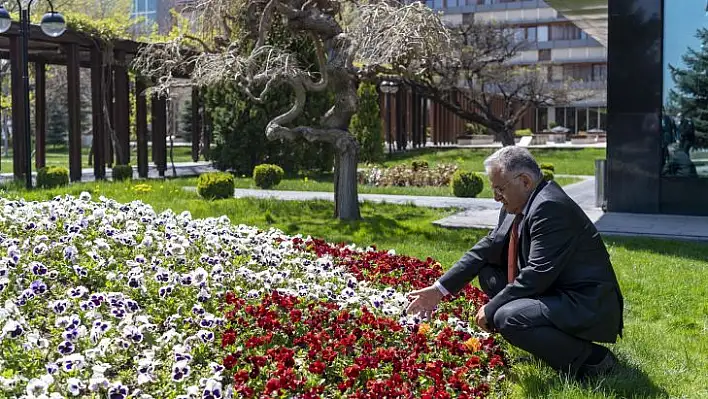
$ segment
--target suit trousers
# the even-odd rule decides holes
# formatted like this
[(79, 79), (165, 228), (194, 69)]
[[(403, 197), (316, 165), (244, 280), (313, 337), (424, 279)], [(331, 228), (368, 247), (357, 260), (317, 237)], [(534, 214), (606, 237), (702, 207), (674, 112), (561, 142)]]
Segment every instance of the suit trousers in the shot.
[[(592, 343), (569, 334), (557, 328), (544, 314), (545, 303), (533, 298), (523, 298), (509, 302), (498, 309), (491, 324), (511, 344), (524, 350), (539, 358), (556, 370), (575, 375), (581, 365), (586, 361), (592, 350)], [(500, 292), (507, 284), (506, 270), (494, 265), (485, 265), (480, 271), (478, 276), (480, 285), (483, 291), (491, 298)]]

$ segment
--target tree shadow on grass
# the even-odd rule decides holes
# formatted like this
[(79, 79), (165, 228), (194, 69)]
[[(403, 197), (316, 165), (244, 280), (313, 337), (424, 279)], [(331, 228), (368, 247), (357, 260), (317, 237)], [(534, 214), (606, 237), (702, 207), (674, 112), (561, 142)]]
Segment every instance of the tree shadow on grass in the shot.
[(561, 377), (557, 374), (539, 371), (542, 369), (551, 370), (543, 366), (537, 361), (538, 367), (534, 367), (531, 372), (523, 372), (518, 375), (512, 374), (511, 380), (522, 387), (526, 397), (533, 398), (548, 396), (551, 391), (569, 391), (594, 393), (613, 398), (636, 398), (649, 399), (668, 398), (669, 394), (665, 389), (655, 384), (647, 374), (636, 365), (620, 357), (618, 365), (608, 374), (602, 377), (598, 377), (582, 383), (572, 380), (565, 376)]

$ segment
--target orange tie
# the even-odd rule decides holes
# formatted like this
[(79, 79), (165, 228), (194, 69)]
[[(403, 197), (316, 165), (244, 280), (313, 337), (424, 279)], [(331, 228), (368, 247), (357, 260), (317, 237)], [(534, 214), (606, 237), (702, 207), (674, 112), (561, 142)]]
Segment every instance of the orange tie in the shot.
[(517, 274), (518, 250), (518, 228), (522, 215), (518, 214), (515, 218), (512, 225), (511, 230), (511, 235), (508, 250), (508, 283), (512, 283), (515, 279)]

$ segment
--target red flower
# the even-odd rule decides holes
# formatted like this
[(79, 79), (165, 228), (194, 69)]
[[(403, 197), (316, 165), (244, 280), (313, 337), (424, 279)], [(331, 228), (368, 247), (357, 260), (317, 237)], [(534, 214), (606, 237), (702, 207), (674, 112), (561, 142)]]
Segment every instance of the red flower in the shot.
[(320, 361), (315, 361), (314, 363), (310, 364), (309, 368), (308, 368), (310, 372), (317, 374), (321, 374), (325, 371), (326, 365)]
[(266, 394), (269, 395), (273, 392), (277, 391), (281, 389), (281, 385), (280, 380), (279, 378), (270, 378), (266, 384)]
[(361, 370), (361, 367), (355, 364), (346, 368), (345, 369), (344, 371), (346, 376), (352, 379), (356, 379), (359, 375)]
[(236, 333), (232, 330), (230, 329), (225, 332), (222, 337), (222, 342), (221, 344), (222, 348), (223, 348), (236, 342), (236, 337), (237, 339)]
[(492, 368), (499, 366), (504, 366), (504, 363), (502, 359), (499, 355), (494, 355), (489, 362), (489, 367)]
[(224, 367), (227, 369), (232, 369), (238, 362), (238, 361), (237, 357), (231, 354), (229, 354), (224, 358), (223, 363)]
[(301, 311), (298, 309), (294, 309), (290, 311), (290, 315), (289, 313), (291, 323), (295, 324), (297, 323), (301, 320), (302, 316), (302, 311)]
[(249, 379), (249, 376), (247, 371), (243, 370), (240, 370), (235, 373), (233, 377), (235, 385), (246, 383)]

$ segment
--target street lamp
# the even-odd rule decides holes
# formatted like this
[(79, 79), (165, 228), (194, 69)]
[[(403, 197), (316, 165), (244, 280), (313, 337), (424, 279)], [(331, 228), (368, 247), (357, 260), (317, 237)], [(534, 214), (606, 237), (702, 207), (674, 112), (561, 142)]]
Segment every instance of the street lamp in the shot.
[(382, 92), (386, 94), (385, 99), (385, 103), (387, 111), (387, 128), (389, 148), (389, 158), (393, 151), (392, 146), (391, 117), (391, 103), (390, 99), (389, 94), (395, 94), (398, 90), (398, 86), (396, 82), (384, 80), (380, 84), (380, 88)]
[[(30, 28), (30, 9), (34, 0), (29, 0), (26, 5), (26, 9), (22, 7), (22, 2), (16, 0), (18, 8), (21, 12), (20, 17), (21, 55), (22, 77), (25, 91), (24, 96), (24, 136), (26, 156), (26, 188), (32, 188), (31, 160), (32, 156), (30, 126), (30, 106), (29, 102), (30, 92), (28, 70), (28, 52)], [(40, 25), (42, 32), (46, 35), (55, 38), (63, 34), (66, 29), (66, 22), (63, 16), (59, 13), (54, 11), (53, 4), (48, 0), (50, 7), (50, 11), (43, 16)], [(0, 4), (0, 34), (8, 31), (12, 24), (10, 14), (4, 6)]]

